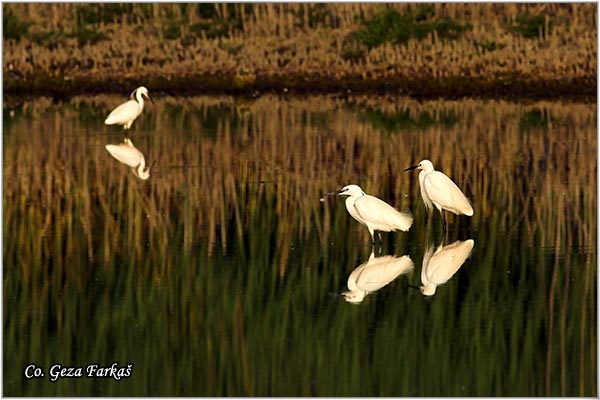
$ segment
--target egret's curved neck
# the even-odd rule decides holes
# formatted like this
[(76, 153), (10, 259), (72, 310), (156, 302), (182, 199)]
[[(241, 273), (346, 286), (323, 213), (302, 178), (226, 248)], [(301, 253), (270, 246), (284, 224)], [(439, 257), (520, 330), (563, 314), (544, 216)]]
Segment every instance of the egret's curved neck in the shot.
[(144, 158), (142, 158), (139, 165), (135, 168), (135, 172), (138, 177), (144, 180), (148, 179), (149, 175), (150, 175), (149, 172), (150, 168), (146, 168), (146, 166)]
[(141, 91), (138, 90), (136, 93), (136, 99), (140, 106), (141, 107), (143, 107), (144, 103), (143, 97)]
[(354, 207), (354, 203), (356, 199), (351, 196), (347, 196), (345, 200), (345, 204), (348, 210), (349, 210)]

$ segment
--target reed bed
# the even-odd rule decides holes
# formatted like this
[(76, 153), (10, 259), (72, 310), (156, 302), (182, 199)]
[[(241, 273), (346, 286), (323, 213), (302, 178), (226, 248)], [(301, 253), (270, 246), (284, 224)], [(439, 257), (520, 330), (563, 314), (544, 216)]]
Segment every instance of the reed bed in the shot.
[[(29, 103), (15, 119), (26, 125), (23, 129), (29, 135), (5, 135), (5, 146), (22, 152), (5, 151), (6, 199), (16, 199), (17, 193), (35, 208), (51, 204), (56, 193), (70, 201), (82, 201), (83, 220), (91, 221), (93, 210), (102, 209), (109, 228), (113, 222), (109, 201), (129, 193), (140, 193), (150, 210), (183, 211), (191, 230), (184, 235), (189, 243), (199, 236), (196, 228), (207, 226), (205, 233), (211, 243), (226, 245), (227, 221), (235, 215), (238, 239), (243, 236), (244, 220), (253, 209), (253, 200), (277, 193), (275, 207), (280, 220), (288, 220), (288, 213), (302, 211), (296, 229), (301, 237), (317, 225), (324, 207), (317, 201), (323, 193), (351, 180), (359, 180), (365, 187), (384, 188), (383, 196), (391, 196), (401, 209), (418, 209), (407, 196), (417, 189), (415, 177), (400, 171), (427, 155), (437, 167), (467, 185), (466, 189), (480, 208), (479, 217), (484, 218), (497, 214), (507, 230), (520, 219), (529, 224), (554, 221), (560, 216), (555, 209), (559, 201), (578, 206), (568, 216), (569, 220), (581, 223), (585, 219), (584, 212), (593, 200), (593, 190), (581, 186), (593, 180), (595, 167), (577, 168), (575, 160), (593, 160), (593, 139), (582, 134), (581, 129), (593, 121), (594, 114), (588, 114), (585, 120), (575, 122), (569, 112), (557, 115), (561, 103), (538, 103), (534, 106), (494, 103), (494, 110), (508, 109), (493, 119), (480, 107), (469, 111), (468, 129), (457, 119), (463, 108), (481, 103), (474, 101), (422, 103), (406, 99), (401, 102), (356, 98), (349, 102), (322, 97), (307, 107), (303, 99), (278, 99), (270, 96), (241, 104), (231, 98), (177, 100), (173, 98), (164, 98), (138, 121), (139, 129), (154, 131), (135, 140), (150, 162), (157, 161), (153, 178), (145, 185), (137, 182), (108, 157), (103, 145), (118, 139), (118, 133), (109, 138), (101, 118), (118, 99), (99, 95), (93, 102), (79, 96), (62, 112), (47, 119), (42, 116), (54, 107), (48, 99)], [(448, 119), (445, 125), (434, 122), (420, 130), (397, 133), (383, 132), (372, 122), (368, 112), (376, 107), (383, 116), (405, 115), (411, 121)], [(72, 123), (82, 116), (81, 108), (89, 109), (96, 121)], [(556, 237), (546, 228), (540, 242), (552, 246)], [(505, 122), (502, 117), (509, 109), (526, 117)], [(586, 236), (588, 241), (593, 238), (592, 231), (583, 232), (583, 224), (578, 224), (578, 243)], [(171, 226), (170, 213), (163, 213), (160, 226)], [(172, 202), (183, 196), (186, 209), (178, 210)], [(536, 118), (531, 128), (522, 127), (530, 113)], [(567, 104), (565, 108), (589, 109), (589, 105)], [(364, 110), (357, 119), (347, 108)], [(510, 195), (515, 189), (520, 193), (518, 201)], [(220, 241), (217, 235), (217, 226), (224, 230)], [(238, 208), (248, 200), (244, 214)], [(217, 119), (218, 109), (228, 116)], [(38, 163), (48, 166), (40, 174)], [(291, 192), (276, 192), (284, 187)], [(326, 235), (326, 227), (317, 226)], [(31, 143), (41, 144), (32, 150)], [(554, 135), (551, 142), (544, 137)], [(176, 134), (163, 133), (174, 129)], [(308, 109), (301, 111), (298, 104)]]
[[(236, 92), (253, 93), (267, 90), (318, 91), (371, 91), (433, 96), (457, 97), (466, 95), (550, 97), (576, 95), (595, 96), (597, 69), (596, 4), (428, 4), (432, 17), (449, 19), (470, 27), (454, 40), (443, 40), (435, 31), (421, 40), (413, 38), (404, 43), (386, 43), (370, 48), (356, 38), (361, 29), (379, 13), (392, 9), (401, 13), (418, 12), (424, 4), (264, 4), (176, 4), (87, 5), (69, 4), (4, 4), (5, 12), (27, 27), (27, 35), (4, 40), (3, 53), (4, 91), (11, 94), (79, 94), (87, 92), (122, 91), (122, 86), (136, 86), (143, 83), (151, 89), (174, 94), (197, 94), (209, 92)], [(514, 30), (523, 16), (545, 18), (537, 36), (529, 37)]]
[[(148, 182), (143, 182), (109, 156), (103, 145), (120, 140), (120, 133), (101, 124), (117, 97), (102, 95), (92, 100), (79, 96), (62, 105), (43, 98), (26, 103), (5, 122), (3, 169), (5, 334), (5, 349), (28, 350), (17, 357), (45, 362), (85, 362), (91, 355), (122, 360), (134, 358), (137, 366), (168, 365), (162, 377), (155, 368), (141, 370), (131, 385), (94, 384), (78, 381), (33, 386), (12, 374), (5, 381), (10, 393), (257, 395), (411, 395), (401, 388), (418, 386), (420, 395), (592, 395), (596, 393), (596, 169), (596, 107), (585, 103), (542, 102), (518, 104), (501, 101), (417, 101), (406, 98), (262, 97), (252, 101), (229, 97), (161, 98), (135, 122), (131, 137), (149, 162), (158, 161)], [(389, 292), (394, 308), (373, 301), (362, 308), (340, 310), (327, 294), (346, 280), (346, 266), (365, 258), (370, 236), (348, 217), (341, 201), (318, 202), (325, 192), (351, 182), (415, 215), (415, 227), (425, 227), (428, 220), (420, 199), (416, 175), (401, 170), (426, 157), (460, 184), (475, 205), (472, 219), (451, 218), (451, 241), (475, 235), (479, 262), (464, 294), (450, 284), (434, 305)], [(409, 235), (397, 234), (392, 244), (402, 255), (430, 242), (430, 229), (412, 229)], [(434, 377), (427, 374), (430, 363), (407, 362), (391, 380), (385, 366), (395, 359), (427, 360), (447, 366)], [(416, 342), (426, 331), (432, 340), (426, 345), (397, 347), (397, 335)], [(200, 360), (208, 367), (199, 373), (181, 371), (181, 365), (197, 365)], [(98, 332), (92, 341), (77, 338), (77, 332)], [(142, 340), (154, 350), (140, 349), (136, 342), (145, 337), (161, 338)], [(73, 318), (91, 313), (96, 316), (81, 322)], [(62, 346), (48, 340), (70, 337)], [(377, 381), (376, 392), (361, 383)], [(480, 360), (475, 374), (471, 360)], [(458, 380), (453, 371), (466, 372)]]

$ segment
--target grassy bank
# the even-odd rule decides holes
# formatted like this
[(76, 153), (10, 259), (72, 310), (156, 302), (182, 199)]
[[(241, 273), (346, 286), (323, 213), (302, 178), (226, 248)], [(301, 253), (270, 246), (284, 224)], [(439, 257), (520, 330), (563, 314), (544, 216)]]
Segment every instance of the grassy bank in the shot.
[(71, 95), (80, 93), (125, 92), (143, 83), (152, 90), (173, 94), (230, 93), (258, 94), (267, 91), (316, 92), (391, 92), (417, 96), (507, 96), (530, 97), (595, 96), (597, 80), (597, 12), (594, 4), (229, 4), (7, 4), (3, 5), (4, 39), (4, 94), (32, 94)]

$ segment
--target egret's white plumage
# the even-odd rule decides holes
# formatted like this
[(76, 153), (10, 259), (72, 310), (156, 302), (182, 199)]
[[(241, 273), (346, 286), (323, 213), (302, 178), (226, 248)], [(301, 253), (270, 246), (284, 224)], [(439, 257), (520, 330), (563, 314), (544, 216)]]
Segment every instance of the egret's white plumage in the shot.
[(352, 303), (361, 303), (367, 294), (377, 291), (391, 282), (401, 275), (407, 273), (413, 269), (414, 265), (410, 257), (406, 255), (401, 257), (389, 256), (375, 257), (373, 251), (368, 260), (352, 271), (348, 279), (347, 284), (349, 291), (342, 293), (345, 300)]
[(446, 210), (458, 215), (463, 214), (469, 216), (473, 216), (473, 209), (469, 201), (463, 193), (453, 181), (443, 173), (435, 170), (430, 160), (422, 160), (419, 164), (406, 168), (405, 171), (417, 169), (422, 170), (419, 174), (419, 181), (421, 194), (427, 210), (431, 211), (434, 205), (438, 209), (444, 219), (444, 228), (445, 226), (445, 218), (441, 210)]
[(112, 156), (120, 162), (127, 165), (132, 168), (133, 173), (142, 180), (148, 179), (150, 175), (150, 168), (146, 167), (144, 155), (135, 147), (129, 138), (125, 138), (123, 143), (115, 145), (113, 144), (107, 144), (105, 147)]
[(465, 241), (457, 241), (449, 245), (445, 246), (440, 245), (434, 253), (433, 246), (428, 247), (424, 255), (421, 273), (422, 286), (420, 287), (421, 293), (427, 296), (431, 296), (435, 294), (437, 286), (444, 284), (457, 272), (469, 256), (474, 246), (474, 240), (470, 239)]
[(142, 112), (144, 105), (144, 101), (143, 96), (146, 96), (150, 100), (147, 88), (141, 86), (133, 91), (130, 97), (130, 100), (120, 105), (111, 112), (105, 120), (105, 124), (110, 125), (116, 124), (123, 125), (125, 130), (129, 129), (134, 121)]
[(348, 197), (345, 202), (346, 207), (351, 216), (359, 222), (367, 227), (372, 237), (372, 241), (375, 242), (374, 231), (383, 231), (387, 232), (399, 230), (408, 231), (413, 221), (412, 216), (408, 213), (400, 212), (387, 203), (380, 199), (371, 195), (365, 194), (359, 186), (352, 184), (344, 187), (337, 192), (337, 194)]

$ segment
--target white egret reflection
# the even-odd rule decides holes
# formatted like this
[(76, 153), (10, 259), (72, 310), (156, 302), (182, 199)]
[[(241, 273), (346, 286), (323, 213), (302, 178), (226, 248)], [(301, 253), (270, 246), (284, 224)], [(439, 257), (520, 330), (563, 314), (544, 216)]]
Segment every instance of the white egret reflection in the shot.
[(347, 284), (349, 291), (342, 293), (345, 300), (352, 303), (358, 303), (362, 302), (367, 294), (377, 291), (391, 282), (401, 275), (409, 272), (415, 267), (410, 257), (406, 255), (401, 257), (386, 255), (388, 256), (375, 257), (374, 252), (372, 252), (368, 260), (352, 271), (348, 279)]
[(127, 165), (132, 168), (134, 175), (143, 180), (147, 180), (150, 175), (150, 168), (146, 166), (144, 155), (137, 149), (129, 138), (125, 138), (123, 143), (117, 144), (107, 144), (105, 147), (108, 152), (116, 159), (120, 162)]
[(465, 241), (457, 241), (451, 244), (445, 246), (441, 245), (433, 252), (433, 246), (429, 246), (426, 250), (423, 259), (421, 274), (422, 287), (420, 286), (421, 293), (426, 296), (434, 296), (437, 286), (444, 284), (458, 271), (472, 252), (474, 245), (474, 240), (470, 239)]

